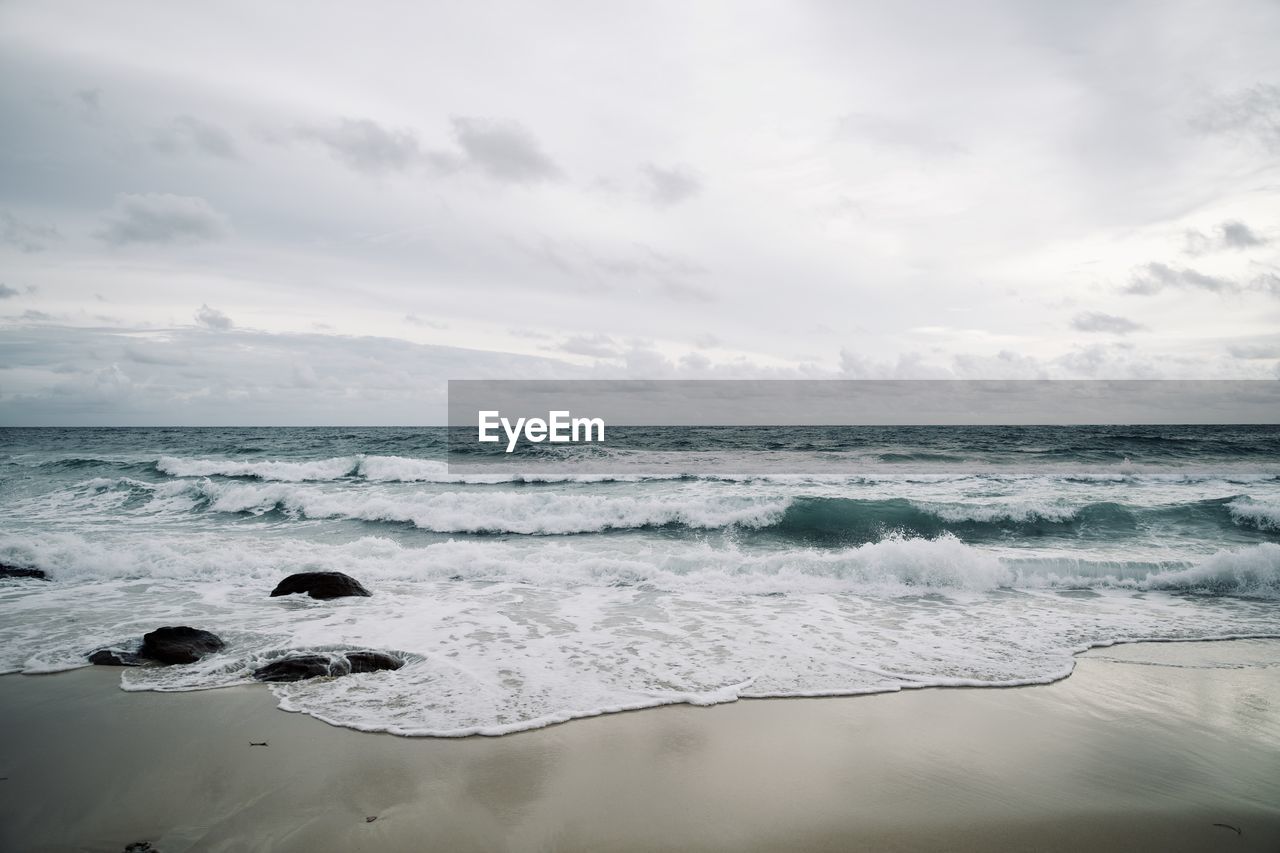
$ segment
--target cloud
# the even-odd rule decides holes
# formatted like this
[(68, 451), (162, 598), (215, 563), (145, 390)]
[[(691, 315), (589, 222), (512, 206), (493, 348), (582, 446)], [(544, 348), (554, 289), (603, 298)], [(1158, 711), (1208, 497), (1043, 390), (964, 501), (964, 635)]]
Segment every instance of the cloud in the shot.
[(655, 205), (664, 207), (681, 203), (697, 195), (702, 189), (700, 181), (692, 174), (678, 167), (669, 169), (659, 167), (651, 163), (641, 165), (640, 170), (649, 183), (648, 196)]
[(1260, 84), (1221, 99), (1193, 119), (1192, 125), (1203, 132), (1214, 134), (1227, 134), (1252, 137), (1269, 149), (1280, 149), (1280, 86), (1272, 84)]
[(234, 325), (233, 321), (224, 313), (203, 303), (194, 316), (198, 324), (206, 328), (217, 330), (230, 330)]
[(416, 425), (445, 422), (447, 379), (586, 378), (588, 369), (556, 359), (420, 344), (380, 337), (309, 334), (278, 334), (232, 328), (215, 334), (191, 326), (168, 329), (114, 329), (28, 324), (8, 326), (0, 336), (0, 365), (17, 368), (0, 386), (0, 424), (273, 424)]
[(1075, 316), (1072, 320), (1072, 327), (1079, 331), (1094, 333), (1104, 333), (1124, 335), (1144, 328), (1142, 325), (1126, 318), (1099, 312), (1083, 312)]
[(14, 247), (25, 253), (35, 253), (43, 250), (52, 242), (60, 239), (60, 234), (55, 227), (24, 222), (9, 213), (0, 213), (0, 242)]
[(0, 282), (0, 299), (5, 299), (20, 295), (20, 291), (14, 288), (8, 286)]
[(437, 329), (445, 329), (450, 326), (447, 322), (422, 318), (413, 313), (404, 315), (404, 321), (412, 325)]
[(169, 348), (150, 343), (145, 343), (141, 345), (128, 345), (124, 348), (123, 355), (126, 360), (141, 364), (152, 365), (185, 366), (190, 363), (188, 358), (173, 353)]
[(95, 236), (112, 245), (122, 245), (138, 243), (166, 244), (177, 243), (193, 243), (220, 239), (228, 233), (229, 229), (226, 219), (211, 207), (205, 199), (195, 196), (185, 196), (162, 193), (120, 194)]
[(692, 278), (705, 275), (707, 270), (695, 262), (663, 252), (643, 243), (635, 243), (630, 249), (604, 257), (593, 258), (592, 264), (601, 271), (620, 278), (644, 277), (655, 280), (664, 296), (680, 301), (711, 302), (717, 298), (713, 291), (693, 283)]
[(301, 127), (295, 131), (297, 137), (319, 143), (337, 160), (355, 171), (372, 175), (404, 172), (424, 162), (424, 156), (413, 130), (388, 128), (368, 119), (343, 118), (330, 125)]
[(1243, 223), (1238, 221), (1228, 221), (1220, 225), (1223, 245), (1232, 248), (1246, 248), (1265, 244), (1265, 240), (1257, 235)]
[(949, 138), (944, 130), (915, 120), (910, 120), (884, 115), (853, 113), (840, 118), (837, 131), (841, 139), (866, 143), (896, 152), (908, 152), (924, 158), (947, 157), (965, 153), (965, 148)]
[(557, 348), (562, 351), (568, 353), (598, 358), (619, 358), (623, 352), (620, 346), (609, 336), (601, 334), (591, 335), (592, 336), (581, 335), (568, 338), (560, 343)]
[(1267, 240), (1259, 236), (1243, 222), (1233, 220), (1221, 223), (1215, 230), (1214, 235), (1207, 235), (1200, 231), (1192, 229), (1187, 231), (1185, 253), (1192, 255), (1200, 255), (1215, 251), (1228, 250), (1242, 250), (1265, 245)]
[(1233, 358), (1245, 360), (1257, 360), (1280, 359), (1280, 342), (1273, 343), (1232, 345), (1228, 347), (1228, 352)]
[(152, 148), (166, 154), (177, 154), (191, 151), (226, 160), (236, 160), (239, 156), (232, 137), (225, 131), (214, 125), (187, 115), (173, 117), (168, 125), (156, 131), (152, 138)]
[(1187, 288), (1200, 289), (1217, 293), (1229, 293), (1241, 291), (1241, 286), (1237, 283), (1226, 279), (1210, 276), (1189, 268), (1175, 269), (1165, 264), (1154, 262), (1146, 265), (1133, 275), (1123, 292), (1138, 295), (1153, 295), (1169, 288)]
[(549, 339), (553, 336), (546, 332), (535, 329), (520, 327), (511, 327), (507, 329), (507, 333), (515, 337), (530, 339)]
[[(461, 165), (478, 170), (495, 180), (507, 183), (523, 184), (556, 180), (564, 177), (561, 169), (542, 149), (536, 139), (522, 126), (515, 122), (485, 118), (456, 116), (452, 118), (453, 133), (462, 153)], [(443, 155), (442, 165), (450, 165), (450, 155)]]
[(87, 109), (91, 111), (99, 110), (102, 91), (94, 87), (93, 89), (83, 89), (77, 90), (74, 94), (77, 100)]

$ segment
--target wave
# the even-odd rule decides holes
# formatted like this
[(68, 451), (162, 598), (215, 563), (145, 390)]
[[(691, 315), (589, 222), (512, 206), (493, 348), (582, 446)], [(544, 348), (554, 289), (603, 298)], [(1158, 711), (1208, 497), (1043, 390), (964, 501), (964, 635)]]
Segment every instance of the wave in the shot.
[(454, 492), (395, 495), (357, 491), (336, 492), (282, 484), (273, 485), (231, 484), (204, 481), (190, 487), (198, 506), (208, 511), (257, 515), (277, 511), (310, 519), (341, 519), (409, 524), (421, 530), (441, 533), (557, 535), (659, 527), (672, 525), (695, 529), (715, 529), (733, 526), (764, 527), (774, 523), (787, 508), (787, 499), (700, 496), (684, 498), (669, 496), (632, 497), (501, 492)]
[(666, 528), (700, 531), (722, 530), (812, 545), (844, 545), (878, 541), (894, 534), (929, 538), (950, 532), (968, 541), (980, 542), (1053, 536), (1105, 542), (1164, 531), (1219, 533), (1251, 529), (1266, 533), (1277, 530), (1277, 507), (1243, 495), (1148, 507), (1103, 501), (1077, 505), (1058, 500), (1006, 499), (998, 501), (932, 502), (906, 498), (868, 499), (776, 494), (737, 494), (690, 489), (636, 494), (494, 490), (411, 492), (279, 482), (258, 484), (207, 479), (150, 483), (130, 478), (98, 478), (79, 485), (98, 492), (115, 491), (154, 496), (155, 509), (257, 515), (275, 513), (305, 519), (336, 519), (405, 525), (437, 534), (477, 534), (563, 535)]
[(1238, 524), (1266, 531), (1280, 531), (1280, 504), (1263, 502), (1249, 497), (1241, 497), (1232, 500), (1226, 504), (1232, 517)]
[(160, 473), (178, 477), (208, 477), (213, 476), (238, 477), (291, 482), (332, 480), (352, 476), (359, 470), (360, 457), (346, 457), (301, 461), (258, 460), (254, 461), (187, 459), (165, 456), (155, 461), (155, 469)]
[[(580, 452), (570, 461), (524, 463), (502, 458), (490, 465), (449, 466), (445, 460), (361, 453), (345, 456), (303, 460), (188, 458), (164, 455), (152, 463), (155, 473), (173, 477), (218, 477), (283, 482), (318, 482), (361, 478), (373, 482), (404, 482), (476, 484), (580, 482), (584, 483), (689, 480), (724, 482), (864, 484), (901, 482), (930, 483), (973, 480), (1003, 483), (1042, 479), (1066, 483), (1103, 484), (1150, 483), (1189, 484), (1212, 482), (1246, 484), (1280, 481), (1280, 466), (1261, 464), (1216, 464), (1175, 466), (1053, 464), (1011, 467), (940, 461), (940, 454), (879, 454), (873, 461), (862, 457), (839, 459), (829, 455), (781, 454), (775, 458), (766, 453), (749, 451), (731, 454), (615, 452), (604, 462)], [(94, 460), (68, 460), (67, 465), (91, 467)], [(899, 464), (910, 459), (919, 465)]]
[(156, 580), (207, 581), (270, 589), (284, 573), (307, 570), (337, 570), (354, 574), (367, 583), (525, 584), (544, 588), (633, 588), (735, 596), (847, 593), (905, 595), (934, 591), (1063, 590), (1083, 589), (1170, 592), (1280, 599), (1280, 544), (1266, 543), (1220, 550), (1196, 559), (1159, 562), (1040, 557), (1027, 559), (968, 544), (947, 533), (931, 539), (896, 536), (848, 548), (764, 550), (685, 540), (633, 543), (606, 540), (597, 542), (457, 539), (414, 547), (380, 536), (366, 536), (348, 543), (328, 544), (297, 539), (255, 540), (241, 546), (217, 534), (106, 538), (62, 533), (0, 535), (0, 561), (43, 569), (56, 582)]
[(1155, 573), (1144, 579), (1145, 588), (1155, 590), (1170, 590), (1218, 595), (1249, 596), (1268, 598), (1280, 598), (1280, 545), (1273, 543), (1262, 543), (1253, 547), (1219, 552), (1190, 567)]

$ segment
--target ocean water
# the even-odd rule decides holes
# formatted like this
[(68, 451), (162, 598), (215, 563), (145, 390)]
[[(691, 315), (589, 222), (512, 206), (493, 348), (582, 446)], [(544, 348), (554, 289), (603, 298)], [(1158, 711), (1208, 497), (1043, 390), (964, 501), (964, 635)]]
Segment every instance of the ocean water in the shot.
[[(171, 623), (208, 628), (227, 640), (227, 650), (190, 666), (122, 669), (124, 690), (196, 690), (249, 682), (254, 667), (288, 652), (366, 647), (393, 651), (408, 661), (401, 670), (270, 686), (284, 707), (348, 727), (410, 735), (502, 734), (611, 711), (682, 702), (708, 705), (744, 697), (843, 695), (948, 685), (1001, 686), (1050, 682), (1070, 674), (1075, 651), (1116, 642), (1280, 635), (1280, 427), (1177, 427), (656, 428), (623, 430), (623, 446), (540, 447), (508, 457), (479, 455), (463, 474), (447, 465), (444, 428), (104, 429), (0, 429), (0, 562), (44, 568), (52, 580), (0, 580), (0, 671), (38, 673), (83, 666), (87, 652)], [(325, 602), (267, 596), (280, 577), (303, 570), (340, 570), (364, 582), (374, 596)]]

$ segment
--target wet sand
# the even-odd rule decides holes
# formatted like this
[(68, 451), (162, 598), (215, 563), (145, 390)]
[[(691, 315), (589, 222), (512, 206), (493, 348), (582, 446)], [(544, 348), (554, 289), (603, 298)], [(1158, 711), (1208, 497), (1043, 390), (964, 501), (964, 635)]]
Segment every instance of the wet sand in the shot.
[(122, 851), (130, 842), (149, 841), (161, 853), (189, 851), (838, 851), (996, 850), (1273, 851), (1280, 849), (1280, 641), (1119, 645), (1082, 655), (1073, 677), (1053, 685), (1013, 689), (935, 689), (867, 697), (748, 701), (708, 708), (676, 706), (596, 718), (499, 738), (409, 739), (355, 732), (278, 710), (266, 687), (241, 687), (191, 693), (127, 693), (118, 689), (119, 671), (98, 667), (55, 675), (0, 677), (0, 851)]

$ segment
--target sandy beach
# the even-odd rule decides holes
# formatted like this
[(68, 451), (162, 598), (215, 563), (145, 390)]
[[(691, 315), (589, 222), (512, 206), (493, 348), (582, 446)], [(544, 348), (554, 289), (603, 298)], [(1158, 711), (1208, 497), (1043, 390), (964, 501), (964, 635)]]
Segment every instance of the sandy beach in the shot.
[(934, 689), (866, 697), (745, 701), (706, 709), (680, 706), (594, 718), (501, 738), (417, 739), (359, 733), (279, 710), (267, 688), (245, 687), (185, 693), (128, 693), (117, 689), (118, 670), (95, 668), (53, 675), (0, 677), (0, 849), (19, 851), (117, 851), (143, 840), (159, 851), (308, 850), (573, 851), (730, 850), (1276, 850), (1280, 833), (1280, 641), (1118, 645), (1081, 655), (1074, 675), (1054, 685), (1013, 689)]

